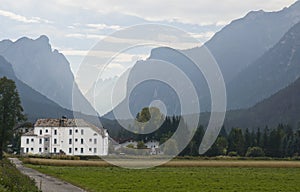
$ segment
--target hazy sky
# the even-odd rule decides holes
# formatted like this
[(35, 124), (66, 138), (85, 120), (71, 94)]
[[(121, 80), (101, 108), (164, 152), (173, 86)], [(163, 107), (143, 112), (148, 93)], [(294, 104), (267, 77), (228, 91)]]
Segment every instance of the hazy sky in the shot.
[[(107, 35), (123, 27), (144, 23), (153, 22), (167, 24), (183, 29), (201, 41), (206, 41), (217, 31), (221, 29), (224, 25), (235, 19), (242, 17), (250, 11), (254, 10), (277, 11), (292, 4), (297, 0), (248, 0), (244, 1), (236, 0), (187, 0), (183, 1), (159, 0), (141, 0), (137, 1), (129, 0), (124, 1), (108, 0), (94, 1), (96, 0), (55, 0), (51, 1), (29, 0), (16, 1), (8, 0), (1, 0), (0, 9), (1, 32), (0, 30), (1, 39), (10, 39), (15, 40), (23, 36), (32, 38), (36, 38), (43, 34), (48, 36), (53, 47), (65, 54), (74, 69), (79, 65), (86, 52), (101, 39)], [(128, 60), (132, 60), (132, 56), (128, 55)]]

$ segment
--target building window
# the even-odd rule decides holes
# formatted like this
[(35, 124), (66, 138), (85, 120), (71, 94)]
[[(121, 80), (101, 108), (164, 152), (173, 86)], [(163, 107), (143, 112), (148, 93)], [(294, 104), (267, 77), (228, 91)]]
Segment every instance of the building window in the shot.
[(97, 136), (96, 132), (95, 134), (94, 132), (94, 136)]
[(33, 149), (35, 148), (31, 148), (31, 151), (35, 150)]
[(69, 130), (69, 135), (72, 135), (72, 129)]
[(55, 138), (54, 140), (54, 144), (57, 144), (57, 139)]
[(48, 129), (46, 129), (45, 132), (48, 133)]
[(85, 134), (84, 133), (84, 130), (82, 128), (81, 130), (81, 135)]
[(89, 142), (92, 142), (92, 138), (91, 139), (90, 137)]
[(84, 148), (81, 148), (81, 153), (84, 153)]
[(26, 148), (26, 153), (30, 152), (29, 151), (29, 148)]
[(39, 144), (42, 144), (42, 139), (39, 139)]
[(69, 144), (72, 144), (72, 139), (69, 139)]
[(92, 150), (92, 148), (89, 148), (90, 153)]
[(78, 140), (79, 139), (75, 138), (75, 142), (78, 142)]
[(94, 139), (94, 144), (97, 144), (97, 139)]
[(45, 151), (49, 150), (47, 149), (49, 148), (45, 147)]
[(97, 148), (94, 148), (94, 153), (97, 153)]
[(54, 130), (54, 135), (57, 135), (57, 130)]
[(58, 152), (57, 151), (56, 147), (55, 149), (54, 147), (54, 153)]
[(84, 142), (82, 138), (81, 140), (81, 144), (85, 143)]
[(43, 139), (46, 141), (44, 142), (48, 142), (48, 138)]
[(29, 144), (29, 139), (27, 138), (26, 140), (26, 144)]
[(39, 152), (42, 152), (42, 148), (39, 148)]
[(42, 135), (42, 128), (40, 131), (40, 135)]
[(31, 142), (34, 142), (34, 140), (35, 139), (31, 138)]
[(75, 148), (75, 151), (79, 150), (77, 149), (79, 148)]
[(75, 129), (75, 133), (78, 133), (78, 129)]
[(69, 153), (72, 153), (72, 148), (69, 148)]

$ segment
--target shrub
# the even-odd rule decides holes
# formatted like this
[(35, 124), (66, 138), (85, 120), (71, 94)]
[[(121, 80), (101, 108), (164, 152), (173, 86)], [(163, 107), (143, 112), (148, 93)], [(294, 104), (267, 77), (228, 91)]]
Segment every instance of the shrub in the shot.
[(143, 141), (139, 141), (137, 144), (137, 148), (140, 149), (146, 149), (147, 147), (144, 143)]
[(258, 147), (249, 147), (246, 153), (246, 157), (261, 157), (265, 156), (265, 154), (262, 148)]
[(129, 148), (135, 148), (133, 144), (130, 144), (125, 147)]
[(228, 153), (228, 156), (233, 157), (239, 156), (238, 155), (236, 151), (231, 151)]

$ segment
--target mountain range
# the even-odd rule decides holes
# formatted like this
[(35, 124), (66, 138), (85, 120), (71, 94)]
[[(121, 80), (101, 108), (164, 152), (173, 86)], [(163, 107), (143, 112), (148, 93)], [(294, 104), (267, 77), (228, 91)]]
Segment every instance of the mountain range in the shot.
[(22, 105), (26, 115), (29, 121), (34, 121), (38, 118), (59, 117), (65, 115), (70, 117), (74, 115), (73, 114), (72, 111), (63, 108), (45, 96), (33, 89), (29, 86), (21, 81), (16, 77), (11, 64), (5, 60), (1, 55), (0, 57), (0, 77), (6, 76), (6, 77), (15, 81), (21, 100)]
[(72, 103), (73, 99), (76, 99), (76, 102), (81, 104), (80, 109), (74, 109), (89, 114), (94, 114), (94, 111), (92, 107), (82, 94), (74, 81), (73, 73), (71, 72), (70, 65), (66, 58), (56, 50), (52, 50), (48, 37), (47, 38), (44, 34), (35, 40), (24, 37), (17, 40), (18, 41), (13, 42), (9, 40), (0, 41), (0, 53), (7, 61), (11, 63), (15, 74), (17, 78), (28, 85), (35, 90), (47, 97), (61, 106), (70, 110), (74, 110)]
[(299, 129), (299, 124), (300, 120), (299, 116), (300, 112), (300, 103), (299, 99), (300, 91), (300, 77), (295, 82), (271, 96), (271, 97), (259, 102), (254, 106), (248, 109), (229, 111), (227, 112), (226, 117), (224, 124), (227, 129), (234, 127), (249, 128), (251, 129), (264, 128), (267, 126), (270, 128), (274, 128), (280, 124), (286, 124), (290, 125), (293, 129)]
[[(224, 126), (231, 127), (239, 126), (252, 128), (263, 127), (267, 125), (274, 126), (279, 123), (289, 123), (296, 127), (298, 120), (297, 114), (300, 114), (300, 103), (296, 100), (299, 94), (300, 80), (300, 2), (298, 1), (289, 7), (276, 12), (252, 11), (242, 18), (235, 20), (214, 35), (205, 45), (187, 50), (177, 50), (166, 47), (161, 47), (153, 49), (148, 59), (143, 61), (138, 61), (130, 71), (128, 84), (133, 85), (139, 80), (141, 75), (139, 71), (143, 70), (144, 66), (151, 66), (153, 60), (167, 61), (175, 66), (189, 78), (198, 95), (202, 111), (210, 111), (210, 99), (209, 88), (201, 71), (195, 67), (192, 61), (183, 55), (194, 57), (202, 54), (206, 46), (217, 62), (224, 77), (227, 90), (228, 110)], [(4, 40), (0, 42), (0, 77), (5, 76), (11, 79), (15, 80), (25, 112), (32, 121), (36, 118), (49, 117), (59, 117), (63, 115), (73, 117), (74, 112), (88, 118), (95, 118), (87, 115), (95, 114), (95, 110), (83, 95), (74, 81), (74, 77), (70, 69), (70, 65), (65, 56), (52, 48), (47, 37), (43, 35), (34, 40), (24, 37), (16, 41)], [(180, 115), (181, 109), (179, 95), (171, 86), (156, 80), (149, 80), (135, 87), (131, 93), (126, 95), (130, 105), (130, 110), (134, 117), (143, 107), (149, 106), (153, 100), (160, 100), (165, 103), (169, 115)], [(112, 90), (111, 86), (115, 83), (116, 79), (104, 80), (100, 92), (101, 98), (110, 96), (105, 90)], [(110, 112), (103, 117), (114, 119), (113, 113)], [(73, 100), (81, 105), (74, 109), (72, 104)], [(109, 121), (103, 120), (106, 122), (105, 126), (115, 126)], [(126, 105), (123, 100), (116, 108)], [(191, 89), (190, 85), (185, 87), (188, 93)], [(184, 82), (177, 82), (179, 86)]]
[[(299, 73), (295, 68), (298, 61), (295, 52), (296, 46), (291, 37), (291, 33), (299, 33), (297, 30), (297, 23), (300, 22), (300, 2), (298, 1), (289, 7), (276, 12), (253, 11), (249, 13), (243, 18), (235, 20), (214, 35), (205, 45), (209, 50), (216, 60), (223, 75), (228, 94), (227, 107), (228, 110), (248, 108), (252, 106), (290, 84), (297, 79)], [(165, 47), (161, 47), (152, 50), (150, 56), (147, 60), (138, 62), (135, 66), (143, 65), (147, 65), (150, 60), (157, 60), (166, 61), (174, 65), (186, 74), (193, 83), (197, 92), (202, 111), (210, 111), (210, 96), (208, 86), (201, 72), (193, 67), (193, 63), (179, 52), (182, 52), (191, 58), (196, 58), (205, 49), (202, 47), (198, 47), (187, 50), (175, 50)], [(166, 86), (154, 81), (148, 81), (146, 85), (127, 95), (131, 102), (132, 113), (135, 114), (143, 107), (148, 106), (152, 100), (159, 99), (173, 104), (168, 109), (168, 115), (180, 114), (179, 103), (176, 93), (169, 90)], [(283, 57), (278, 59), (278, 52), (282, 53)], [(284, 67), (289, 62), (293, 63), (288, 68)], [(108, 113), (105, 117), (112, 118), (112, 114)], [(133, 76), (130, 83), (135, 82)], [(135, 75), (133, 68), (131, 75)], [(139, 92), (144, 93), (143, 95), (137, 93)], [(286, 42), (281, 47), (282, 42)], [(269, 84), (265, 81), (269, 79)], [(284, 77), (286, 79), (278, 80)], [(291, 61), (286, 60), (292, 58)], [(293, 74), (289, 74), (292, 70)], [(282, 62), (283, 64), (277, 63)]]
[(275, 12), (265, 12), (262, 10), (249, 12), (245, 17), (233, 21), (218, 32), (207, 42), (205, 44), (211, 52), (219, 64), (225, 80), (227, 84), (237, 76), (242, 70), (251, 65), (267, 51), (275, 45), (291, 27), (300, 21), (300, 2), (298, 1), (289, 7)]
[(300, 22), (295, 25), (281, 38), (279, 42), (251, 65), (247, 67), (235, 77), (227, 87), (228, 99), (230, 108), (250, 107), (254, 104), (269, 97), (280, 90), (292, 83), (300, 77)]

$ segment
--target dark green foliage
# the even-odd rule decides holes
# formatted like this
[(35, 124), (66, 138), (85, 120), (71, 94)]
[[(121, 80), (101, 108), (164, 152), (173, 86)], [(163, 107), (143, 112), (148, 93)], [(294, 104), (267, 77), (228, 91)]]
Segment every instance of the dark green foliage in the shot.
[(13, 134), (12, 135), (13, 128), (18, 122), (22, 121), (26, 118), (23, 114), (23, 110), (17, 89), (14, 81), (6, 78), (7, 77), (4, 77), (0, 79), (0, 161), (2, 158), (3, 154), (3, 150), (6, 150), (7, 142), (12, 138)]
[[(203, 155), (208, 156), (233, 155), (231, 156), (262, 156), (282, 158), (283, 157), (294, 157), (299, 156), (300, 152), (300, 122), (299, 124), (298, 131), (293, 131), (293, 127), (288, 125), (280, 124), (276, 127), (269, 128), (267, 125), (264, 129), (257, 128), (250, 131), (247, 127), (244, 132), (242, 128), (234, 128), (230, 130), (228, 135), (224, 126), (222, 128), (217, 139), (208, 151)], [(173, 145), (168, 148), (175, 148), (173, 151), (181, 150), (179, 156), (199, 156), (198, 152), (205, 130), (203, 126), (199, 125), (194, 134), (191, 140), (187, 141), (189, 134), (193, 134), (190, 130), (193, 130), (186, 125), (183, 117), (177, 116), (166, 117), (160, 128), (149, 134), (135, 134), (124, 129), (118, 132), (117, 138), (126, 139), (131, 138), (134, 140), (142, 142), (146, 142), (150, 140), (157, 140), (162, 144), (172, 137), (175, 131), (179, 131), (180, 139), (176, 138), (177, 142)], [(149, 110), (143, 109), (142, 112), (137, 115), (137, 119), (143, 122), (149, 117)], [(189, 143), (184, 149), (176, 149), (176, 146), (183, 146), (183, 143)], [(182, 125), (183, 130), (177, 130), (179, 125)], [(261, 148), (262, 153), (258, 152)]]
[(252, 146), (256, 145), (257, 146), (262, 146), (261, 132), (259, 127), (257, 130), (256, 137), (255, 143), (254, 141)]
[(144, 123), (150, 120), (151, 116), (150, 112), (148, 107), (144, 108), (143, 108), (141, 112), (137, 114), (136, 120), (139, 122), (143, 122)]
[(204, 135), (204, 129), (202, 125), (200, 125), (196, 131), (192, 139), (189, 144), (180, 154), (180, 156), (195, 156), (199, 155), (199, 147), (201, 143), (203, 135)]
[(238, 156), (238, 153), (235, 151), (230, 151), (228, 154), (228, 156), (233, 157)]
[(222, 136), (219, 136), (216, 140), (212, 147), (207, 151), (206, 155), (209, 156), (214, 156), (225, 155), (227, 154), (228, 142), (226, 138)]
[[(248, 151), (254, 147), (258, 147), (263, 150), (264, 156), (271, 157), (295, 157), (300, 155), (300, 127), (298, 131), (293, 131), (292, 127), (287, 125), (279, 124), (276, 129), (272, 128), (271, 131), (267, 125), (262, 132), (260, 128), (250, 131), (247, 128), (244, 133), (241, 128), (234, 128), (227, 134), (224, 127), (221, 130), (218, 137), (213, 145), (204, 155), (209, 156), (229, 155), (234, 156), (245, 156)], [(173, 117), (167, 117), (161, 127), (153, 133), (142, 135), (140, 135), (141, 140), (137, 140), (138, 136), (126, 130), (122, 130), (118, 135), (122, 138), (133, 138), (133, 140), (141, 141), (145, 142), (151, 139), (160, 141), (161, 144), (168, 140), (176, 130), (179, 124), (180, 118), (175, 116)], [(197, 156), (199, 155), (198, 151), (204, 134), (204, 127), (200, 125), (188, 145), (180, 152), (179, 156)], [(190, 134), (186, 128), (187, 131), (182, 134)], [(262, 156), (262, 153), (258, 154)]]
[(228, 137), (228, 150), (229, 152), (233, 151), (237, 152), (238, 155), (243, 156), (244, 154), (244, 143), (245, 143), (242, 131), (240, 128), (233, 128), (230, 133)]
[(254, 135), (250, 135), (252, 134), (250, 133), (248, 128), (247, 128), (244, 135), (244, 142), (245, 140), (244, 145), (245, 150), (246, 150), (253, 145), (253, 142), (256, 142), (252, 140), (253, 136)]
[(246, 153), (246, 157), (261, 157), (265, 156), (265, 154), (262, 148), (258, 147), (249, 147)]

